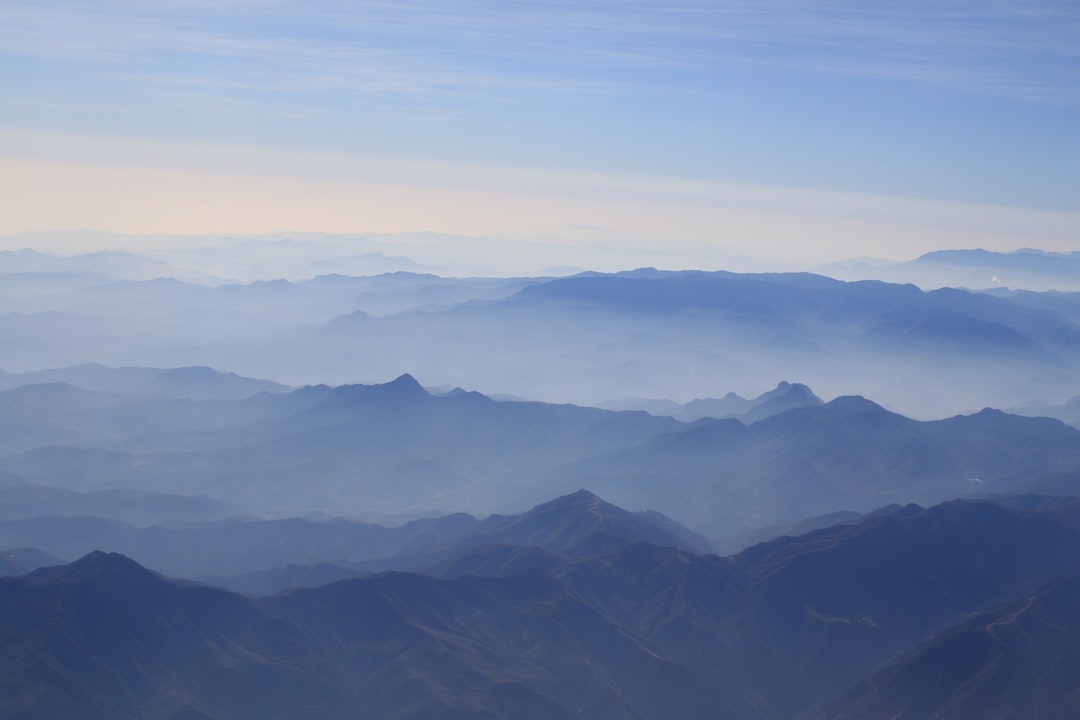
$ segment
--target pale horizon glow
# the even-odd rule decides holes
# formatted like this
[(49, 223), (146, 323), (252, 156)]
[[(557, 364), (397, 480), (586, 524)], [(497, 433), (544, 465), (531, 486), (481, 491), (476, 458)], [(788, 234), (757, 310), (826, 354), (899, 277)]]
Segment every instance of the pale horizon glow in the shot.
[[(147, 146), (129, 141), (37, 135), (20, 137), (19, 147), (49, 146), (58, 159), (0, 159), (0, 187), (10, 207), (0, 220), (0, 236), (47, 231), (55, 244), (65, 229), (86, 229), (131, 236), (257, 235), (305, 232), (336, 234), (411, 234), (439, 229), (446, 247), (426, 252), (453, 273), (514, 273), (560, 263), (608, 270), (648, 265), (673, 269), (716, 268), (753, 261), (779, 269), (871, 257), (900, 262), (941, 247), (1008, 251), (1030, 246), (1051, 251), (1069, 251), (1080, 231), (1080, 215), (919, 199), (734, 184), (687, 179), (407, 161), (387, 158), (276, 152), (201, 144)], [(66, 253), (105, 249), (137, 250), (146, 240), (123, 248), (89, 245), (86, 235), (74, 235)], [(449, 263), (451, 255), (469, 250), (469, 237), (483, 261)], [(18, 236), (2, 241), (7, 250), (19, 244)]]
[(716, 268), (753, 260), (780, 269), (869, 257), (900, 261), (943, 248), (1074, 250), (1080, 232), (1080, 10), (1050, 0), (989, 6), (972, 0), (883, 8), (845, 0), (819, 7), (785, 1), (702, 3), (695, 0), (565, 3), (523, 0), (492, 6), (459, 0), (409, 0), (402, 2), (153, 3), (8, 0), (0, 6), (0, 93), (0, 186), (5, 196), (0, 235), (84, 228), (129, 236), (135, 252), (158, 236), (288, 233), (433, 234), (427, 264), (454, 272), (519, 273), (546, 266)]

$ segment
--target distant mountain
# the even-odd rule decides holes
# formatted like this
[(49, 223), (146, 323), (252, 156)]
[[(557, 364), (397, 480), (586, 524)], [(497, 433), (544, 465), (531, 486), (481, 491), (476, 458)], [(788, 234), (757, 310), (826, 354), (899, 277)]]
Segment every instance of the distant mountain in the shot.
[(160, 524), (164, 525), (218, 520), (242, 514), (236, 508), (204, 496), (193, 496), (134, 490), (104, 490), (89, 492), (80, 492), (48, 486), (12, 483), (0, 483), (0, 521), (48, 516), (71, 517), (92, 517), (123, 522), (141, 526)]
[(822, 405), (823, 401), (818, 397), (805, 385), (798, 383), (793, 384), (783, 381), (773, 390), (766, 393), (751, 401), (751, 407), (739, 418), (745, 423), (750, 424), (782, 413), (792, 409)]
[(566, 278), (445, 278), (404, 272), (368, 277), (324, 276), (301, 282), (273, 281), (203, 285), (159, 278), (47, 290), (52, 281), (5, 283), (0, 306), (0, 336), (20, 339), (0, 347), (0, 367), (19, 372), (94, 363), (115, 367), (214, 367), (295, 386), (318, 381), (336, 385), (394, 377), (406, 368), (432, 386), (467, 387), (496, 394), (589, 404), (623, 396), (721, 398), (730, 387), (762, 387), (793, 376), (829, 397), (861, 392), (910, 415), (939, 417), (989, 406), (1014, 406), (1035, 398), (1074, 395), (1080, 385), (1080, 308), (1076, 301), (1006, 292), (922, 291), (911, 285), (871, 281), (845, 282), (806, 273), (750, 274), (645, 270), (611, 274), (588, 273)]
[(168, 263), (126, 252), (110, 251), (100, 251), (70, 256), (39, 252), (28, 248), (11, 251), (0, 251), (0, 274), (55, 273), (69, 273), (74, 272), (92, 274), (111, 279), (149, 279), (172, 275), (178, 272), (178, 268)]
[(824, 403), (806, 385), (781, 381), (776, 388), (750, 400), (730, 392), (722, 398), (698, 398), (684, 404), (679, 404), (669, 400), (656, 400), (629, 398), (601, 403), (600, 407), (617, 411), (640, 410), (656, 415), (671, 416), (683, 422), (691, 422), (707, 417), (718, 419), (737, 418), (748, 424), (794, 408), (818, 405)]
[[(202, 580), (243, 592), (266, 595), (293, 587), (311, 587), (341, 579), (369, 575), (386, 570), (419, 570), (438, 577), (485, 576), (517, 574), (514, 569), (552, 568), (562, 563), (567, 556), (587, 556), (611, 551), (633, 543), (644, 542), (665, 547), (677, 547), (700, 553), (709, 551), (710, 543), (704, 538), (656, 512), (629, 512), (608, 503), (588, 491), (582, 490), (538, 506), (523, 514), (511, 516), (494, 515), (473, 524), (464, 518), (455, 532), (446, 533), (441, 542), (434, 533), (425, 532), (424, 541), (402, 544), (392, 552), (385, 548), (381, 550), (382, 556), (351, 561), (325, 553), (323, 557), (331, 562), (300, 564), (226, 576), (202, 576)], [(424, 527), (428, 521), (415, 521), (410, 527)], [(354, 558), (359, 556), (358, 548), (349, 548)]]
[(32, 548), (16, 548), (0, 552), (0, 576), (15, 576), (22, 575), (42, 567), (46, 567), (63, 565), (64, 561), (49, 553)]
[(890, 412), (862, 397), (842, 397), (820, 406), (801, 407), (746, 426), (736, 421), (702, 420), (649, 439), (633, 448), (588, 459), (574, 464), (566, 475), (580, 484), (587, 478), (592, 488), (618, 504), (651, 506), (717, 539), (732, 536), (757, 528), (792, 524), (812, 516), (844, 510), (867, 512), (888, 504), (931, 504), (953, 497), (1022, 491), (1038, 482), (1080, 469), (1080, 433), (1058, 421), (1014, 416), (991, 410), (941, 421), (918, 422)]
[(168, 369), (124, 367), (110, 368), (97, 364), (88, 364), (74, 367), (14, 374), (6, 373), (0, 376), (0, 391), (29, 385), (62, 383), (89, 391), (132, 397), (159, 397), (194, 400), (234, 400), (265, 392), (284, 392), (292, 388), (270, 381), (241, 377), (233, 373), (222, 373), (207, 367), (192, 367)]
[(743, 533), (727, 537), (718, 542), (714, 542), (714, 546), (720, 554), (735, 554), (754, 545), (784, 536), (791, 537), (803, 535), (820, 529), (842, 525), (854, 525), (868, 518), (888, 514), (910, 512), (912, 508), (919, 509), (919, 506), (913, 504), (906, 506), (891, 504), (866, 513), (861, 513), (849, 510), (832, 512), (821, 515), (808, 517), (788, 525), (777, 525), (754, 529)]
[[(54, 381), (39, 384), (13, 385), (13, 389), (0, 392), (0, 422), (12, 429), (53, 416), (96, 410), (114, 405), (131, 404), (131, 399), (119, 395), (85, 390), (62, 381)], [(9, 380), (18, 376), (8, 374), (3, 380)]]
[[(147, 401), (131, 408), (64, 418), (62, 424), (24, 428), (20, 437), (9, 439), (9, 457), (0, 458), (0, 468), (34, 483), (54, 484), (57, 478), (76, 489), (125, 487), (212, 495), (248, 511), (281, 515), (313, 512), (418, 515), (480, 507), (484, 511), (522, 508), (575, 487), (532, 485), (523, 474), (534, 475), (564, 462), (636, 444), (649, 435), (679, 423), (641, 413), (613, 413), (595, 409), (520, 402), (499, 403), (476, 393), (429, 394), (410, 375), (382, 385), (304, 388), (284, 395), (261, 395), (234, 402)], [(298, 473), (310, 479), (303, 488), (296, 485)], [(65, 441), (65, 434), (76, 434), (78, 442)]]
[(623, 508), (656, 510), (712, 539), (728, 538), (758, 529), (791, 525), (809, 517), (841, 511), (864, 513), (888, 504), (932, 504), (949, 498), (1030, 491), (1069, 494), (1049, 482), (1080, 475), (1080, 431), (1052, 419), (1020, 417), (990, 410), (940, 421), (920, 422), (889, 411), (862, 397), (844, 397), (816, 405), (797, 384), (784, 387), (760, 406), (809, 403), (751, 423), (705, 418), (688, 424), (650, 414), (531, 402), (498, 402), (476, 392), (429, 393), (409, 374), (388, 383), (337, 387), (313, 386), (286, 393), (257, 395), (233, 401), (194, 401), (151, 398), (119, 400), (72, 389), (32, 386), (9, 392), (40, 392), (60, 398), (46, 416), (35, 417), (48, 402), (32, 403), (30, 416), (14, 415), (0, 441), (0, 471), (19, 483), (58, 486), (81, 492), (124, 489), (213, 497), (245, 513), (270, 517), (345, 515), (395, 524), (417, 517), (466, 511), (512, 513), (586, 486)]
[(1038, 291), (1080, 291), (1080, 252), (1057, 253), (1031, 249), (1023, 249), (1012, 252), (996, 252), (979, 249), (933, 251), (908, 262), (894, 263), (880, 262), (876, 263), (854, 262), (828, 266), (821, 270), (827, 274), (846, 279), (866, 279), (871, 278), (893, 282), (911, 282), (927, 288), (946, 287), (965, 287), (977, 289), (1003, 288), (1024, 289)]
[(1080, 709), (1072, 663), (1080, 606), (1075, 598), (1080, 556), (1067, 550), (1080, 541), (1080, 500), (1033, 511), (968, 501), (886, 515), (757, 546), (730, 559), (637, 543), (578, 558), (499, 546), (473, 550), (473, 566), (486, 569), (487, 578), (463, 575), (447, 580), (406, 573), (389, 573), (261, 598), (244, 598), (221, 590), (169, 581), (121, 556), (93, 553), (70, 565), (0, 579), (0, 664), (0, 707), (11, 718), (163, 718), (170, 717), (289, 718), (317, 712), (320, 717), (429, 717), (658, 719), (663, 718), (782, 720), (830, 708), (822, 717), (895, 717), (898, 710), (947, 709), (962, 717), (996, 717), (1004, 701), (1033, 719), (1071, 717)]
[(540, 505), (523, 514), (515, 516), (490, 516), (465, 538), (469, 545), (491, 544), (535, 546), (552, 552), (573, 555), (586, 555), (618, 548), (630, 542), (646, 542), (654, 545), (681, 547), (697, 553), (709, 552), (710, 545), (706, 539), (656, 512), (630, 512), (606, 502), (591, 492), (580, 491)]
[(1042, 403), (1029, 403), (1009, 410), (1009, 412), (1019, 415), (1034, 417), (1049, 417), (1054, 418), (1080, 429), (1080, 394), (1060, 404)]
[(32, 517), (0, 521), (0, 546), (35, 546), (67, 558), (78, 557), (96, 548), (121, 553), (174, 576), (200, 578), (240, 590), (266, 592), (391, 569), (414, 569), (433, 565), (444, 559), (487, 545), (534, 546), (559, 555), (588, 555), (609, 551), (637, 541), (704, 552), (710, 548), (707, 540), (656, 512), (631, 513), (609, 504), (587, 491), (579, 491), (515, 516), (494, 515), (482, 521), (465, 514), (418, 520), (396, 527), (340, 520), (318, 522), (293, 518), (284, 520), (239, 520), (143, 527), (92, 517)]

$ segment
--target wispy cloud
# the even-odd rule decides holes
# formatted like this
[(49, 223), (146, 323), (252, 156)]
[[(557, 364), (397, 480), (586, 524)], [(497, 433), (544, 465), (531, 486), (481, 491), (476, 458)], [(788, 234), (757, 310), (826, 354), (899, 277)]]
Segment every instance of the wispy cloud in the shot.
[(217, 2), (100, 0), (96, 3), (10, 0), (0, 7), (0, 51), (10, 56), (29, 56), (87, 63), (128, 82), (200, 83), (227, 90), (308, 92), (379, 97), (434, 95), (494, 96), (516, 91), (571, 93), (666, 92), (654, 73), (673, 70), (710, 73), (737, 63), (934, 85), (1030, 100), (1080, 103), (1080, 6), (1070, 2), (988, 2), (973, 0), (881, 4), (842, 0), (727, 0), (585, 0), (573, 3), (556, 0), (454, 1), (446, 0), (263, 2), (228, 0)]

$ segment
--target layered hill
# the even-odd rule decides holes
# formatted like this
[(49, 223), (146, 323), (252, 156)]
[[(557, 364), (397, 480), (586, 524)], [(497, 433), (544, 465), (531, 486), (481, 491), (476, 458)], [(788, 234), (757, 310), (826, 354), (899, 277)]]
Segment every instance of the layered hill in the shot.
[[(533, 553), (505, 571), (448, 580), (408, 573), (389, 573), (261, 598), (244, 598), (225, 591), (169, 581), (121, 556), (93, 553), (68, 566), (38, 570), (20, 578), (0, 578), (0, 704), (8, 718), (141, 718), (354, 717), (358, 711), (376, 717), (599, 718), (790, 718), (830, 706), (828, 718), (861, 711), (879, 713), (876, 699), (942, 703), (959, 717), (971, 717), (1013, 691), (1026, 693), (1028, 718), (1055, 718), (1078, 709), (1072, 674), (1067, 672), (1076, 645), (1044, 635), (1056, 627), (1075, 627), (1080, 606), (1070, 601), (1080, 561), (1069, 549), (1080, 539), (1080, 509), (1074, 499), (1033, 511), (967, 501), (904, 511), (761, 545), (728, 559), (636, 542), (583, 558)], [(1026, 671), (1002, 688), (989, 681), (995, 667), (1036, 658), (1047, 672)], [(966, 647), (945, 676), (934, 670), (936, 648), (956, 642)], [(912, 689), (898, 697), (891, 691), (920, 676)], [(471, 552), (505, 556), (506, 545)], [(970, 642), (964, 638), (989, 635), (991, 642)]]
[(751, 423), (796, 408), (823, 404), (822, 400), (805, 384), (782, 381), (773, 389), (751, 399), (744, 398), (735, 393), (729, 393), (721, 398), (700, 398), (681, 404), (668, 400), (655, 400), (630, 398), (602, 403), (600, 407), (613, 410), (643, 410), (652, 414), (670, 416), (684, 422), (691, 422), (707, 417), (719, 419), (736, 418), (746, 423)]
[(1059, 720), (1074, 718), (1080, 705), (1080, 694), (1075, 681), (1080, 664), (1080, 577), (1074, 575), (1012, 601), (980, 613), (940, 633), (864, 681), (824, 711), (806, 716), (832, 720), (883, 720), (900, 717), (915, 720), (946, 717), (961, 720), (1003, 720), (1032, 717)]
[(40, 517), (0, 522), (0, 547), (35, 547), (66, 558), (78, 557), (97, 549), (119, 552), (173, 576), (202, 578), (245, 591), (264, 592), (367, 574), (386, 569), (410, 569), (426, 567), (467, 551), (488, 546), (533, 546), (558, 555), (589, 555), (612, 550), (637, 541), (704, 552), (710, 547), (705, 539), (656, 512), (630, 513), (586, 491), (579, 491), (514, 516), (495, 515), (480, 521), (467, 513), (419, 520), (395, 527), (345, 520), (313, 521), (294, 518), (279, 520), (236, 520), (143, 527), (91, 517)]
[(265, 392), (283, 392), (292, 388), (271, 381), (242, 377), (232, 373), (219, 372), (208, 367), (188, 367), (167, 369), (136, 367), (111, 368), (98, 364), (85, 364), (80, 366), (18, 373), (0, 373), (0, 391), (31, 385), (61, 383), (85, 390), (124, 396), (145, 397), (163, 397), (193, 400), (234, 400)]
[(0, 348), (0, 367), (19, 372), (93, 363), (124, 367), (212, 367), (295, 386), (318, 381), (338, 384), (394, 377), (405, 368), (435, 386), (462, 386), (494, 393), (589, 405), (623, 396), (698, 398), (772, 386), (780, 378), (798, 378), (827, 397), (862, 392), (906, 413), (926, 417), (969, 412), (985, 406), (1011, 407), (1036, 399), (1074, 396), (1080, 389), (1080, 305), (1060, 294), (979, 293), (948, 289), (925, 292), (911, 285), (871, 281), (845, 282), (806, 273), (747, 274), (646, 269), (614, 274), (587, 273), (570, 278), (458, 279), (397, 273), (367, 278), (324, 276), (303, 282), (274, 281), (206, 287), (162, 278), (38, 292), (20, 281), (0, 310), (0, 335), (21, 339)]
[(0, 394), (0, 405), (15, 392), (29, 411), (7, 417), (13, 431), (0, 439), (0, 471), (12, 484), (59, 486), (73, 491), (135, 490), (211, 497), (245, 512), (278, 517), (328, 513), (393, 520), (466, 511), (514, 513), (586, 486), (623, 507), (656, 509), (710, 538), (729, 537), (839, 511), (867, 512), (887, 504), (932, 504), (949, 498), (1029, 491), (1062, 492), (1080, 478), (1080, 431), (1053, 419), (1018, 417), (993, 410), (931, 422), (914, 421), (857, 396), (797, 407), (751, 423), (706, 418), (689, 424), (644, 413), (516, 401), (499, 402), (475, 392), (430, 393), (408, 374), (382, 385), (313, 386), (286, 393), (263, 393), (236, 401), (133, 398), (94, 393), (64, 385), (33, 385)]

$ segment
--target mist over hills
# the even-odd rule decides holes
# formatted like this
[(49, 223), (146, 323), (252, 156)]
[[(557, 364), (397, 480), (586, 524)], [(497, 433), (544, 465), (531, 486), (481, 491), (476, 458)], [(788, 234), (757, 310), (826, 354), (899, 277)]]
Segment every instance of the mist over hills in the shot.
[(925, 292), (913, 286), (873, 281), (844, 282), (806, 273), (747, 274), (645, 269), (611, 274), (588, 273), (566, 278), (448, 278), (404, 272), (362, 277), (326, 275), (304, 280), (199, 285), (166, 278), (85, 284), (85, 276), (66, 287), (52, 274), (37, 287), (28, 275), (6, 286), (0, 313), (0, 334), (21, 339), (0, 348), (0, 366), (13, 373), (94, 363), (123, 367), (210, 367), (293, 386), (325, 382), (336, 385), (396, 377), (406, 368), (430, 386), (466, 387), (491, 393), (592, 405), (627, 396), (687, 399), (757, 394), (784, 378), (796, 378), (826, 396), (861, 393), (915, 417), (932, 417), (1072, 396), (1080, 392), (1080, 305), (1067, 293), (983, 293), (944, 289)]
[(1046, 403), (1029, 403), (1019, 407), (1010, 409), (1009, 411), (1019, 415), (1039, 417), (1038, 416), (1055, 418), (1075, 427), (1080, 427), (1080, 394), (1060, 404)]
[(256, 587), (278, 589), (307, 584), (306, 569), (285, 566), (333, 565), (340, 575), (355, 576), (386, 569), (422, 569), (469, 550), (496, 545), (530, 546), (561, 555), (592, 555), (635, 541), (705, 552), (711, 549), (708, 540), (656, 512), (627, 512), (586, 491), (579, 491), (513, 516), (493, 515), (481, 520), (464, 513), (418, 520), (394, 527), (341, 519), (316, 521), (293, 518), (277, 520), (230, 519), (208, 522), (142, 526), (89, 516), (32, 516), (0, 521), (0, 547), (33, 547), (71, 560), (97, 549), (123, 553), (143, 564), (177, 577), (212, 579), (216, 583), (240, 589)]
[(20, 373), (0, 372), (0, 391), (31, 385), (61, 383), (91, 391), (138, 397), (163, 397), (194, 400), (234, 400), (264, 392), (283, 392), (292, 388), (270, 381), (241, 377), (233, 373), (222, 373), (207, 367), (190, 367), (167, 369), (136, 367), (109, 368), (103, 365), (90, 363), (73, 367), (42, 370)]
[(658, 510), (710, 538), (719, 539), (837, 511), (866, 512), (891, 503), (933, 503), (956, 497), (1025, 491), (1048, 481), (1068, 484), (1080, 476), (1080, 432), (1053, 419), (1020, 417), (990, 410), (940, 421), (917, 422), (856, 396), (796, 407), (755, 422), (706, 418), (690, 423), (644, 413), (519, 401), (498, 402), (476, 392), (429, 393), (410, 375), (382, 385), (315, 386), (282, 393), (262, 393), (238, 400), (185, 400), (123, 397), (52, 384), (26, 386), (0, 394), (0, 406), (21, 407), (36, 393), (49, 413), (12, 411), (7, 418), (13, 430), (0, 441), (0, 468), (12, 484), (53, 486), (80, 492), (133, 490), (208, 496), (246, 513), (280, 517), (325, 513), (373, 519), (462, 512), (519, 512), (552, 496), (586, 486), (623, 507)]
[(854, 261), (829, 265), (821, 270), (826, 274), (843, 279), (877, 279), (892, 282), (911, 282), (925, 288), (962, 287), (977, 289), (1006, 288), (1015, 290), (1080, 292), (1080, 252), (1048, 252), (1030, 248), (1025, 248), (1011, 252), (996, 252), (978, 249), (932, 251), (907, 262)]
[(698, 398), (682, 404), (669, 400), (654, 400), (639, 398), (627, 398), (600, 403), (601, 408), (613, 410), (643, 410), (651, 414), (670, 416), (684, 422), (690, 422), (708, 417), (718, 419), (737, 418), (749, 423), (798, 407), (824, 404), (805, 384), (781, 381), (776, 388), (751, 399), (744, 398), (735, 393), (729, 393), (720, 398)]
[[(1080, 295), (1068, 292), (1070, 255), (945, 253), (922, 257), (895, 272), (1003, 274), (983, 292), (791, 273), (672, 272), (650, 269), (555, 278), (447, 278), (413, 272), (240, 282), (214, 277), (176, 253), (156, 260), (111, 252), (66, 259), (28, 251), (0, 256), (0, 501), (0, 716), (17, 718), (472, 717), (503, 718), (718, 718), (1075, 717), (1080, 710), (1076, 692), (1080, 507), (1080, 421), (1071, 411), (1080, 386)], [(385, 268), (408, 261), (372, 244), (349, 262)], [(312, 250), (284, 238), (268, 249), (284, 265)], [(239, 250), (230, 260), (238, 278), (246, 273)]]

